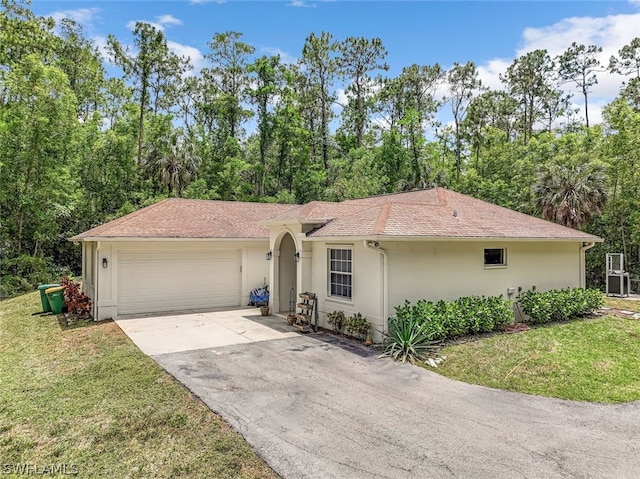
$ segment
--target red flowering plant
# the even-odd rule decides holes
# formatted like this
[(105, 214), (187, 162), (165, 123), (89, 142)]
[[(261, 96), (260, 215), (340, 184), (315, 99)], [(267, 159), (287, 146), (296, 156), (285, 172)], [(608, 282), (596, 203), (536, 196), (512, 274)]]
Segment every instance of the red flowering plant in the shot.
[(75, 315), (82, 319), (86, 319), (91, 318), (91, 311), (92, 303), (89, 297), (80, 290), (80, 284), (72, 280), (65, 275), (61, 280), (60, 284), (64, 287), (65, 304), (67, 308), (68, 313)]

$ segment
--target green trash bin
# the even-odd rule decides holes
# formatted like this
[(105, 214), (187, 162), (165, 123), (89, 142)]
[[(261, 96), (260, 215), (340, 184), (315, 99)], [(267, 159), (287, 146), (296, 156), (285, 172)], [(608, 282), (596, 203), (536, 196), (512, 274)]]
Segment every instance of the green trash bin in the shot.
[(49, 301), (45, 292), (48, 289), (61, 286), (58, 284), (43, 284), (37, 287), (39, 291), (41, 299), (42, 307), (43, 312), (51, 312), (51, 307)]
[(44, 290), (50, 304), (53, 314), (61, 314), (64, 302), (64, 290), (65, 288), (61, 286), (57, 286)]

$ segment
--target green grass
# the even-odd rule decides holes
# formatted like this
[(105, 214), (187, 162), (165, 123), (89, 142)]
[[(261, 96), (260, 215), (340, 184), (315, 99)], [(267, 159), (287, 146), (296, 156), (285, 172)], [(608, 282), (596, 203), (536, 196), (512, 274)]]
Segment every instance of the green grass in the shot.
[(535, 328), (526, 332), (499, 335), (471, 342), (446, 347), (439, 354), (448, 357), (436, 371), (444, 376), (470, 383), (519, 392), (582, 401), (609, 403), (621, 403), (640, 399), (640, 321), (609, 316)]
[(605, 307), (614, 308), (631, 311), (640, 312), (640, 301), (636, 300), (631, 300), (619, 298), (611, 297), (605, 297), (604, 303)]
[(59, 464), (77, 467), (79, 477), (158, 478), (236, 478), (276, 478), (275, 474), (239, 435), (150, 359), (140, 352), (113, 322), (80, 323), (80, 327), (62, 330), (54, 316), (31, 316), (40, 309), (38, 294), (30, 294), (0, 302), (0, 465), (26, 463), (38, 465)]

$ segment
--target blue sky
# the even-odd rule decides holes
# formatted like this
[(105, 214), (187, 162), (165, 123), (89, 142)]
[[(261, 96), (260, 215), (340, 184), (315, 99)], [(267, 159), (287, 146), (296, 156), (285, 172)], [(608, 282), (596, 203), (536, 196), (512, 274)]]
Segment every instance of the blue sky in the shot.
[[(437, 62), (446, 68), (454, 62), (474, 61), (479, 67), (483, 81), (490, 87), (500, 87), (498, 77), (517, 56), (537, 48), (546, 48), (552, 56), (561, 53), (573, 42), (603, 46), (602, 60), (606, 64), (610, 56), (640, 34), (640, 0), (622, 1), (471, 1), (313, 1), (309, 0), (265, 1), (186, 1), (134, 1), (82, 0), (68, 1), (34, 0), (31, 7), (38, 15), (67, 16), (75, 18), (84, 26), (86, 34), (103, 46), (108, 33), (113, 34), (125, 44), (131, 41), (130, 26), (137, 20), (150, 22), (163, 29), (171, 48), (179, 53), (189, 55), (197, 67), (204, 66), (202, 55), (208, 51), (207, 43), (216, 32), (235, 30), (244, 34), (243, 40), (255, 47), (257, 55), (279, 53), (285, 59), (293, 61), (299, 56), (306, 37), (312, 32), (328, 31), (340, 40), (349, 36), (380, 37), (388, 51), (389, 75), (397, 75), (403, 67), (414, 63), (431, 65)], [(599, 116), (599, 109), (617, 94), (622, 78), (608, 76), (602, 78), (593, 95), (594, 114)]]

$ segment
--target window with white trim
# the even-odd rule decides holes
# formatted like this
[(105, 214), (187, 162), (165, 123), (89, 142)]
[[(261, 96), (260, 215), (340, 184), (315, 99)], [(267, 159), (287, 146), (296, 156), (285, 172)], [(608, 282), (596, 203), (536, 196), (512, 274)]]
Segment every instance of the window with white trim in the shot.
[(506, 266), (506, 248), (484, 248), (484, 266), (487, 267)]
[(329, 296), (350, 300), (352, 297), (352, 250), (344, 248), (332, 248), (328, 250), (329, 274)]

